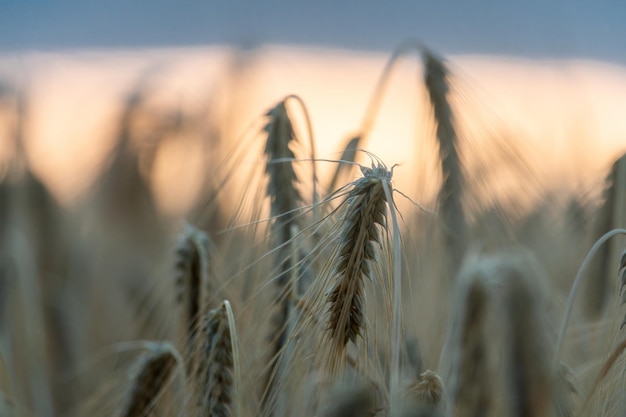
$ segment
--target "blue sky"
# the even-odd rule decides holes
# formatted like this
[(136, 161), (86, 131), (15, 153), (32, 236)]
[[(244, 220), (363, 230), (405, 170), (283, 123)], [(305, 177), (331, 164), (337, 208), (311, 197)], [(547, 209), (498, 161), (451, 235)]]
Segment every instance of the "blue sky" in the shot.
[(162, 0), (142, 1), (120, 0), (29, 0), (0, 0), (0, 51), (41, 50), (58, 49), (196, 45), (244, 43), (274, 43), (388, 51), (398, 42), (407, 37), (416, 37), (443, 53), (495, 54), (533, 57), (598, 59), (626, 64), (626, 1), (544, 1), (534, 0), (510, 2), (500, 1), (386, 1), (378, 0), (346, 1), (319, 0), (304, 2), (277, 0), (252, 1), (200, 0)]

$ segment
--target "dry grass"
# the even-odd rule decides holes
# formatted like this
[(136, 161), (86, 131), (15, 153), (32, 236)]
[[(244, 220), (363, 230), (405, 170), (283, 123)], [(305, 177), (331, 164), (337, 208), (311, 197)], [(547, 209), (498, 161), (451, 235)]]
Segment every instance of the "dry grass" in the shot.
[[(30, 111), (25, 97), (8, 98), (15, 105), (0, 109), (16, 124), (13, 140), (19, 152), (2, 173), (0, 189), (0, 414), (24, 417), (138, 416), (402, 416), (613, 416), (626, 414), (622, 321), (624, 314), (619, 298), (625, 283), (624, 241), (610, 236), (624, 233), (624, 156), (613, 168), (603, 203), (556, 191), (528, 188), (528, 194), (546, 194), (528, 213), (517, 209), (525, 196), (495, 193), (492, 174), (508, 166), (520, 176), (506, 179), (529, 187), (527, 161), (501, 137), (489, 132), (495, 150), (480, 152), (468, 138), (457, 74), (433, 53), (410, 41), (397, 49), (384, 71), (358, 134), (338, 150), (339, 160), (316, 159), (312, 125), (301, 98), (288, 96), (254, 121), (251, 128), (229, 149), (220, 134), (226, 128), (199, 123), (203, 116), (151, 108), (150, 89), (141, 84), (126, 99), (113, 134), (116, 143), (98, 181), (74, 206), (60, 206), (29, 167), (22, 124)], [(427, 116), (433, 134), (415, 139), (433, 146), (431, 170), (408, 163), (400, 167), (437, 186), (431, 200), (394, 186), (391, 169), (364, 149), (396, 60), (411, 49), (418, 49), (424, 67), (419, 83), (433, 114)], [(217, 150), (206, 157), (206, 185), (185, 219), (166, 215), (156, 207), (150, 181), (155, 157), (164, 142), (191, 132)], [(584, 317), (574, 300), (580, 282), (590, 282), (585, 294), (595, 318)], [(318, 185), (316, 165), (329, 167), (326, 186)], [(302, 114), (288, 113), (288, 101), (301, 104)], [(148, 349), (135, 364), (135, 348)], [(299, 128), (306, 130), (311, 142), (304, 142)], [(607, 252), (594, 253), (608, 240)], [(584, 274), (593, 258), (592, 275)]]

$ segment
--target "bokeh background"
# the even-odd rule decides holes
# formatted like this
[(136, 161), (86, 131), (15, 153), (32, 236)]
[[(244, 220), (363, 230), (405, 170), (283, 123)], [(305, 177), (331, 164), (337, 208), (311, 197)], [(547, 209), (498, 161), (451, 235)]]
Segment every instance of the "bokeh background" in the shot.
[[(570, 282), (590, 245), (608, 229), (625, 226), (618, 164), (607, 182), (611, 166), (626, 150), (626, 1), (393, 1), (238, 1), (204, 0), (102, 1), (0, 1), (0, 363), (0, 415), (53, 416), (117, 415), (125, 400), (135, 352), (117, 345), (140, 340), (181, 341), (174, 281), (182, 252), (175, 250), (189, 221), (216, 242), (218, 274), (210, 278), (220, 284), (211, 301), (231, 300), (242, 341), (241, 360), (250, 370), (240, 392), (263, 393), (270, 319), (277, 302), (269, 284), (275, 276), (273, 237), (268, 231), (269, 201), (263, 151), (267, 111), (292, 93), (306, 103), (315, 138), (320, 195), (334, 190), (324, 189), (348, 140), (358, 133), (383, 68), (397, 45), (412, 37), (441, 57), (449, 68), (450, 101), (459, 135), (459, 163), (463, 178), (461, 226), (487, 251), (523, 246), (544, 269), (555, 319), (561, 316)], [(436, 370), (445, 333), (452, 277), (467, 246), (455, 254), (441, 236), (452, 236), (449, 225), (438, 219), (438, 194), (443, 182), (433, 117), (419, 53), (412, 52), (398, 60), (368, 137), (361, 145), (394, 169), (394, 186), (408, 197), (396, 200), (403, 219), (405, 286), (407, 344), (419, 341), (421, 350), (406, 348), (420, 358), (419, 363)], [(604, 320), (588, 321), (577, 310), (564, 357), (587, 390), (592, 385), (595, 367), (616, 342), (623, 313), (605, 306), (615, 298), (614, 269), (625, 242), (616, 240), (595, 267), (598, 286), (586, 292), (591, 311)], [(302, 109), (289, 107), (299, 139), (293, 153), (305, 160), (311, 152)], [(312, 203), (310, 163), (296, 163), (304, 204)], [(623, 380), (597, 398), (597, 408), (623, 403)], [(242, 415), (257, 415), (261, 395), (250, 395)], [(175, 394), (163, 396), (168, 417), (180, 412)], [(325, 255), (312, 236), (301, 250)], [(342, 178), (344, 184), (359, 176), (357, 169)], [(360, 154), (358, 161), (369, 165), (368, 156)], [(331, 215), (326, 224), (338, 227)]]
[[(107, 147), (105, 128), (113, 122), (121, 99), (141, 81), (152, 84), (154, 95), (184, 111), (207, 112), (220, 122), (224, 142), (237, 141), (249, 123), (286, 94), (299, 94), (308, 105), (317, 134), (321, 157), (332, 157), (358, 125), (384, 64), (394, 47), (405, 38), (415, 38), (449, 60), (462, 92), (478, 113), (470, 117), (475, 122), (505, 132), (509, 139), (527, 147), (540, 177), (555, 178), (574, 188), (595, 178), (626, 145), (626, 73), (623, 66), (626, 62), (626, 5), (618, 1), (598, 2), (534, 1), (512, 4), (488, 1), (402, 2), (347, 1), (343, 2), (261, 2), (193, 1), (179, 2), (160, 0), (152, 2), (4, 2), (0, 8), (0, 77), (29, 95), (27, 147), (35, 169), (62, 200), (68, 201), (85, 189), (95, 176)], [(407, 163), (406, 155), (417, 153), (414, 138), (420, 134), (423, 97), (406, 86), (416, 84), (415, 61), (402, 62), (392, 84), (368, 148), (390, 163)], [(162, 206), (179, 213), (189, 206), (199, 185), (197, 167), (201, 163), (174, 145), (158, 159), (154, 180)], [(174, 173), (189, 180), (188, 195), (175, 198), (162, 197), (168, 181)], [(399, 181), (408, 175), (399, 171)]]

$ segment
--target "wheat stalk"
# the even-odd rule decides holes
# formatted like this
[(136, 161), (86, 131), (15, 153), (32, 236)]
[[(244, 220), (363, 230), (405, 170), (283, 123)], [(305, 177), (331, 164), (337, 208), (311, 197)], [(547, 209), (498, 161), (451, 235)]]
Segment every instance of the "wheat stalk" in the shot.
[(566, 310), (563, 317), (558, 335), (552, 363), (554, 368), (556, 369), (560, 362), (560, 355), (565, 338), (567, 328), (574, 304), (575, 299), (585, 273), (598, 250), (611, 238), (617, 235), (626, 235), (626, 229), (613, 229), (602, 236), (597, 240), (589, 251), (582, 263), (573, 282), (568, 299)]

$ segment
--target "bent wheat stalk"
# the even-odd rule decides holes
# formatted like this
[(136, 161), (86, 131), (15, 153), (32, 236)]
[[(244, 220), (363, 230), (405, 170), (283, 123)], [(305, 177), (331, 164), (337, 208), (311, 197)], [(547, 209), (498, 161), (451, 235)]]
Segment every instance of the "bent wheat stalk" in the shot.
[(618, 235), (626, 235), (626, 229), (615, 229), (606, 233), (598, 239), (589, 251), (582, 264), (574, 280), (569, 296), (565, 313), (560, 328), (554, 353), (552, 364), (554, 369), (558, 369), (560, 362), (560, 355), (565, 337), (570, 316), (573, 308), (574, 302), (583, 278), (586, 271), (594, 256), (603, 244), (607, 242), (611, 237)]

